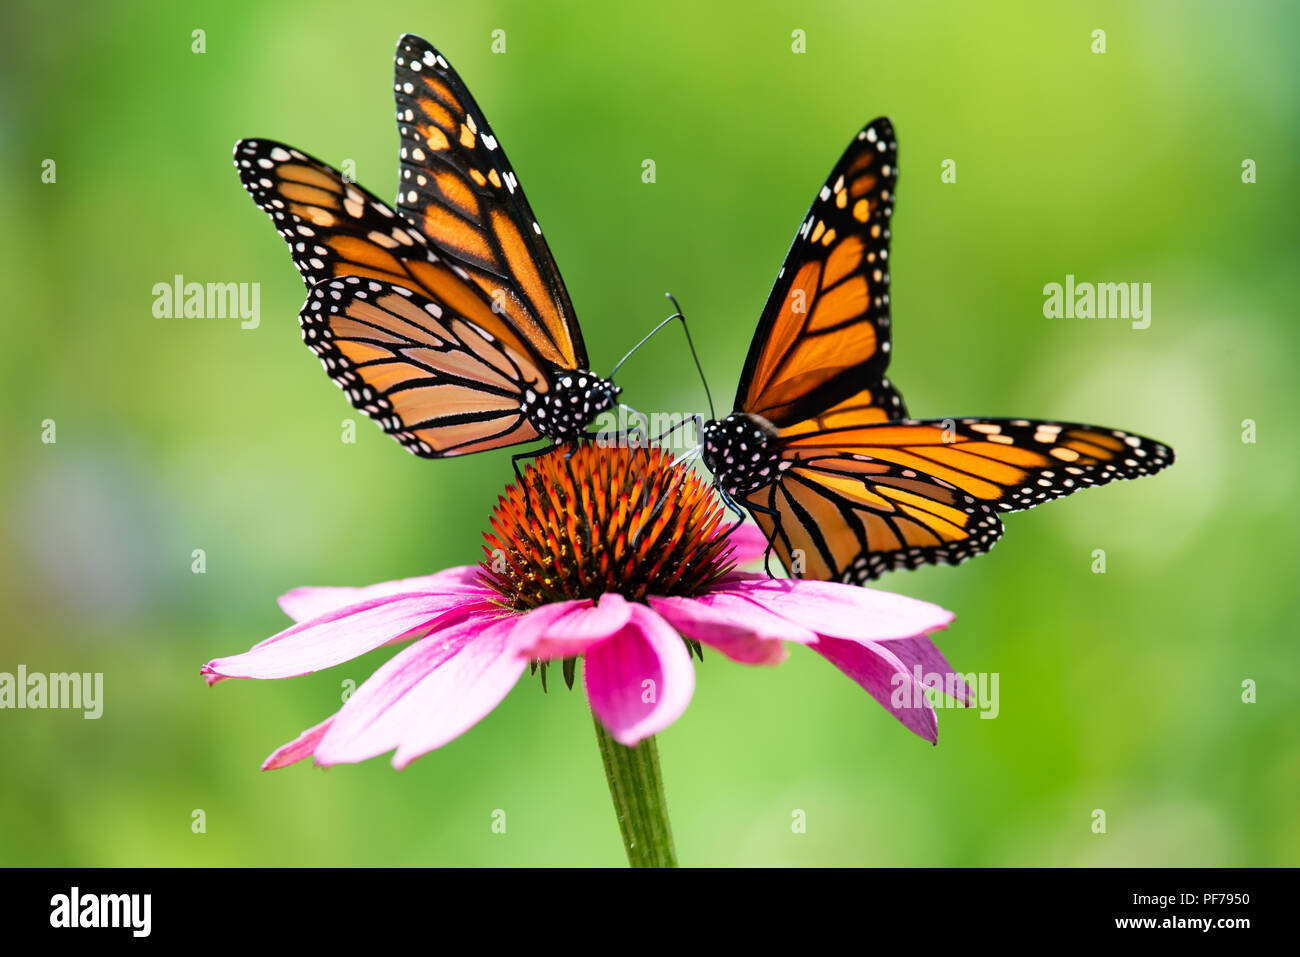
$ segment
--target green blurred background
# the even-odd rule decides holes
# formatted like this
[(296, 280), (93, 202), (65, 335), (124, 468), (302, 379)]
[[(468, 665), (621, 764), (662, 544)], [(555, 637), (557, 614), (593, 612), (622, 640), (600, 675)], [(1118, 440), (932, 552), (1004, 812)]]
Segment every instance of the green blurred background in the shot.
[[(412, 458), (351, 409), (301, 343), (295, 317), (305, 293), (278, 236), (240, 188), (229, 155), (239, 136), (278, 137), (336, 164), (353, 158), (360, 183), (391, 197), (398, 169), (390, 85), (394, 43), (404, 30), (428, 36), (462, 73), (507, 149), (571, 289), (595, 368), (605, 370), (680, 296), (720, 403), (728, 402), (759, 311), (800, 217), (836, 157), (863, 121), (888, 113), (898, 129), (902, 170), (892, 249), (896, 379), (916, 415), (1022, 415), (1090, 421), (1156, 436), (1177, 449), (1176, 468), (1009, 518), (1005, 541), (966, 566), (891, 574), (881, 586), (939, 602), (959, 616), (939, 642), (958, 670), (1000, 674), (1000, 715), (941, 710), (938, 747), (917, 740), (818, 656), (796, 649), (783, 667), (754, 670), (706, 654), (692, 707), (659, 741), (681, 862), (691, 865), (1300, 864), (1295, 485), (1298, 17), (1288, 3), (904, 4), (754, 4), (743, 15), (676, 0), (651, 5), (386, 3), (67, 4), (7, 2), (0, 61), (6, 227), (0, 233), (6, 305), (1, 335), (0, 670), (105, 672), (105, 713), (0, 711), (0, 863), (56, 865), (617, 865), (624, 862), (583, 696), (523, 680), (497, 711), (461, 739), (396, 774), (383, 757), (359, 766), (259, 772), (264, 755), (338, 708), (344, 680), (362, 681), (388, 652), (301, 679), (204, 687), (198, 668), (284, 627), (274, 596), (299, 584), (364, 584), (472, 561), (509, 464), (506, 452), (440, 463)], [(1044, 319), (1042, 286), (1070, 274), (1087, 281), (1151, 282), (1153, 323)], [(626, 400), (644, 410), (699, 410), (703, 399), (677, 333), (667, 332), (620, 372)], [(190, 281), (261, 282), (261, 322), (153, 318), (151, 287), (180, 273)], [(357, 443), (340, 441), (342, 419), (357, 418)], [(1091, 53), (1093, 29), (1106, 30), (1107, 53)], [(1107, 834), (1092, 833), (1092, 810), (1106, 810)], [(194, 548), (206, 550), (206, 574), (190, 572)], [(957, 183), (940, 182), (943, 160), (956, 160)], [(191, 53), (192, 30), (206, 30), (206, 53)], [(41, 443), (43, 420), (56, 420), (57, 443)], [(1257, 704), (1242, 703), (1244, 680), (1258, 682)], [(807, 812), (807, 834), (791, 833), (794, 810)], [(57, 161), (57, 182), (41, 183), (44, 159)], [(506, 31), (506, 54), (490, 52), (494, 29)], [(1107, 574), (1090, 571), (1097, 548), (1107, 551)], [(1257, 162), (1257, 183), (1241, 182), (1245, 158)], [(807, 53), (791, 52), (793, 30), (806, 31)]]

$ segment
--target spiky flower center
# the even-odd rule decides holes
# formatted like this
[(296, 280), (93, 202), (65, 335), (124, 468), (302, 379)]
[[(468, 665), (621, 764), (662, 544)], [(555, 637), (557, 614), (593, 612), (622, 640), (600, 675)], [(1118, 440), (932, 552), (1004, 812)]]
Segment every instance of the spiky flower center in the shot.
[(676, 465), (664, 449), (586, 444), (574, 448), (560, 449), (538, 458), (523, 471), (522, 483), (509, 485), (491, 515), (492, 532), (485, 533), (484, 579), (510, 607), (523, 611), (556, 601), (589, 598), (615, 591), (631, 601), (644, 601), (648, 595), (700, 595), (733, 567), (727, 558), (725, 513), (706, 483), (690, 470)]

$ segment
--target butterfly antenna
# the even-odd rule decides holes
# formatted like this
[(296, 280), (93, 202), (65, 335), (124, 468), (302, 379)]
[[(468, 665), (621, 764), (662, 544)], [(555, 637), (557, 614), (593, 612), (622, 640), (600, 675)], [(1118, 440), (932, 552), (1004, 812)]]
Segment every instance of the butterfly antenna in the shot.
[(703, 372), (701, 364), (690, 334), (686, 319), (675, 297), (670, 293), (665, 293), (666, 297), (672, 302), (676, 312), (659, 323), (617, 362), (608, 376), (611, 380), (626, 361), (661, 330), (674, 320), (681, 320), (686, 339), (706, 394), (710, 410), (710, 418), (716, 418), (709, 388)]
[(673, 320), (679, 318), (676, 314), (668, 317), (657, 325), (635, 345), (618, 361), (607, 378), (613, 379), (616, 373), (626, 361), (664, 327)]
[(704, 389), (710, 412), (710, 419), (716, 420), (716, 415), (707, 381), (690, 333), (686, 318), (676, 298), (670, 293), (665, 293), (666, 297), (671, 301), (676, 311), (675, 316), (669, 318), (680, 318), (685, 336)]

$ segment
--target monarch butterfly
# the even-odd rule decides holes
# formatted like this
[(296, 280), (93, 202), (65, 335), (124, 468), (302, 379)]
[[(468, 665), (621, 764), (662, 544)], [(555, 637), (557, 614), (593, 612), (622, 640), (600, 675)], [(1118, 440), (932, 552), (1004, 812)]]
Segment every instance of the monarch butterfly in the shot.
[(292, 147), (262, 138), (238, 141), (233, 157), (241, 182), (286, 241), (310, 293), (299, 315), (303, 338), (351, 402), (416, 455), (436, 459), (545, 438), (558, 445), (579, 436), (599, 414), (613, 405), (619, 390), (611, 380), (592, 373), (570, 299), (537, 222), (500, 145), (460, 77), (441, 54), (421, 38), (408, 34), (400, 38), (395, 56), (395, 94), (402, 166), (395, 210), (328, 165)]
[(998, 512), (1028, 508), (1088, 486), (1155, 473), (1173, 463), (1173, 450), (1158, 442), (1122, 431), (1085, 425), (1021, 419), (910, 420), (901, 395), (884, 375), (890, 355), (889, 239), (897, 170), (897, 145), (890, 120), (880, 117), (861, 130), (838, 161), (802, 222), (762, 314), (742, 374), (732, 415), (702, 424), (702, 454), (725, 498), (748, 507), (788, 570), (807, 578), (863, 583), (893, 569), (933, 563), (955, 564), (989, 549), (1003, 534)]

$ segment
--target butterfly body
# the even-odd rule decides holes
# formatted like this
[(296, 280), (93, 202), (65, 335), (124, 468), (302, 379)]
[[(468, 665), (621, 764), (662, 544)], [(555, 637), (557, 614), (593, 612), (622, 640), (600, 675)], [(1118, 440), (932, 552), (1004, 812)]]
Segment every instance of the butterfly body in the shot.
[(745, 413), (733, 413), (723, 419), (706, 421), (701, 428), (702, 458), (725, 494), (734, 498), (771, 484), (778, 474), (790, 465), (771, 444), (780, 434), (774, 425), (762, 417)]
[(594, 417), (614, 406), (621, 390), (610, 380), (584, 370), (564, 370), (555, 374), (548, 391), (540, 392), (530, 389), (525, 392), (522, 406), (525, 416), (537, 431), (557, 444), (563, 444), (584, 435)]
[(236, 143), (234, 161), (242, 184), (284, 238), (309, 293), (299, 316), (304, 340), (354, 405), (417, 456), (440, 458), (540, 440), (562, 445), (584, 434), (597, 415), (614, 405), (619, 389), (591, 371), (571, 302), (539, 226), (500, 144), (462, 80), (441, 54), (419, 36), (403, 35), (394, 58), (396, 115), (400, 142), (400, 185), (395, 205), (386, 203), (334, 168), (285, 143), (251, 138)]
[(864, 584), (889, 570), (933, 563), (956, 564), (991, 548), (1003, 532), (999, 513), (1025, 509), (1091, 486), (1155, 473), (1173, 462), (1173, 451), (1161, 443), (1123, 431), (1074, 423), (1024, 419), (978, 418), (921, 420), (910, 417), (900, 393), (885, 376), (891, 350), (889, 243), (897, 169), (896, 143), (891, 122), (881, 117), (860, 130), (829, 175), (800, 226), (765, 307), (739, 383), (733, 414), (701, 426), (702, 456), (724, 497), (749, 509), (788, 570), (802, 577)]

